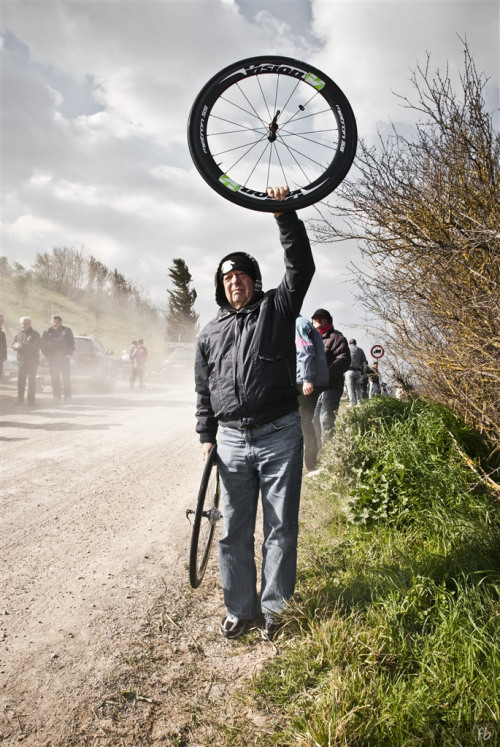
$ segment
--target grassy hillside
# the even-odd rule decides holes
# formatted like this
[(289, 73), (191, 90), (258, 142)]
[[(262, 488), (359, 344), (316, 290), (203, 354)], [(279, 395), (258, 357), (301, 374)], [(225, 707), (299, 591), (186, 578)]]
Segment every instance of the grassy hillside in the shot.
[(31, 286), (26, 294), (22, 297), (10, 278), (2, 277), (0, 311), (4, 316), (4, 328), (9, 342), (19, 330), (19, 320), (21, 316), (31, 316), (33, 328), (41, 333), (50, 325), (50, 318), (53, 313), (59, 313), (63, 319), (63, 323), (71, 328), (74, 334), (85, 334), (97, 336), (106, 349), (112, 349), (116, 357), (120, 356), (123, 350), (129, 350), (132, 340), (142, 338), (149, 351), (151, 369), (160, 366), (166, 356), (164, 338), (165, 327), (162, 319), (156, 325), (149, 323), (143, 326), (139, 321), (131, 321), (118, 312), (108, 312), (96, 313), (96, 309), (92, 309), (58, 293), (38, 286)]

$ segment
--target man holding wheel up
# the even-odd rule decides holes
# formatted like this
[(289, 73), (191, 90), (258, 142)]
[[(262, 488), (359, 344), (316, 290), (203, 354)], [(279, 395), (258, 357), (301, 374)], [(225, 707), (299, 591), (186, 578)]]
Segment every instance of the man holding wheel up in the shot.
[[(226, 638), (238, 638), (258, 612), (257, 581), (254, 536), (259, 491), (262, 497), (264, 539), (263, 543), (260, 606), (264, 617), (263, 636), (270, 639), (276, 631), (276, 616), (285, 606), (295, 588), (299, 506), (302, 475), (303, 446), (295, 378), (296, 359), (295, 340), (295, 321), (315, 271), (311, 248), (304, 225), (294, 211), (274, 212), (284, 253), (285, 275), (278, 288), (263, 292), (259, 263), (251, 256), (238, 250), (221, 259), (215, 276), (216, 300), (220, 308), (216, 318), (207, 324), (199, 335), (196, 355), (197, 427), (205, 460), (216, 441), (221, 484), (221, 507), (224, 518), (224, 534), (219, 543), (219, 562), (227, 615), (222, 621), (220, 631)], [(279, 202), (290, 193), (287, 187), (268, 189), (269, 196)]]

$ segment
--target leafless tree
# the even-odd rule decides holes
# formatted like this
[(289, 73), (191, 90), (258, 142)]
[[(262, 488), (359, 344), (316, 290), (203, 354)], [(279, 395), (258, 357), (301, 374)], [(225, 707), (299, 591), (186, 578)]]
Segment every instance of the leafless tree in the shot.
[(87, 270), (87, 291), (89, 292), (102, 293), (106, 283), (109, 273), (109, 271), (107, 267), (93, 256), (91, 256), (88, 261)]
[(416, 123), (410, 136), (393, 129), (387, 137), (379, 133), (376, 146), (360, 143), (353, 177), (345, 181), (339, 193), (342, 202), (329, 206), (329, 217), (314, 222), (315, 236), (320, 243), (350, 238), (358, 240), (362, 257), (361, 266), (353, 268), (358, 279), (360, 303), (380, 322), (380, 332), (393, 359), (403, 364), (423, 393), (450, 406), (488, 436), (500, 451), (500, 137), (494, 128), (492, 115), (485, 111), (484, 90), (488, 79), (477, 71), (466, 41), (459, 87), (455, 92), (449, 71), (431, 73), (429, 54), (424, 67), (418, 66), (411, 78), (416, 100), (398, 96), (404, 106), (416, 112)]

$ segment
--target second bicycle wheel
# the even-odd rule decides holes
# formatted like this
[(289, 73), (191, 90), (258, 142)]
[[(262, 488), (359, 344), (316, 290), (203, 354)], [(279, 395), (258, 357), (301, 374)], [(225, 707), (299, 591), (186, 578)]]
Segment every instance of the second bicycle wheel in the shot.
[(213, 445), (205, 465), (200, 486), (192, 529), (189, 562), (189, 572), (190, 584), (194, 589), (199, 586), (205, 573), (213, 542), (217, 522), (223, 517), (219, 510), (220, 496), (220, 483), (217, 459), (217, 447)]
[(284, 204), (293, 209), (303, 208), (321, 200), (334, 190), (346, 176), (354, 160), (357, 144), (357, 128), (352, 108), (340, 88), (321, 71), (306, 63), (282, 56), (265, 56), (245, 59), (229, 66), (210, 79), (198, 95), (192, 107), (188, 124), (188, 144), (194, 164), (205, 181), (219, 194), (242, 207), (265, 212), (276, 212), (276, 201), (267, 196), (267, 187), (288, 186), (291, 192)]

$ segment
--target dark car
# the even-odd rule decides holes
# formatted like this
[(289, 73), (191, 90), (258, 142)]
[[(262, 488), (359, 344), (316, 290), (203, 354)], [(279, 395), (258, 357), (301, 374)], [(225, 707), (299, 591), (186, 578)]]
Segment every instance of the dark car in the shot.
[[(93, 389), (100, 392), (108, 392), (114, 389), (116, 382), (116, 364), (112, 358), (113, 350), (105, 350), (99, 340), (94, 335), (74, 335), (75, 349), (71, 359), (71, 377), (74, 384), (88, 385)], [(41, 391), (46, 386), (50, 385), (50, 376), (47, 359), (41, 354), (37, 377), (37, 381)]]

